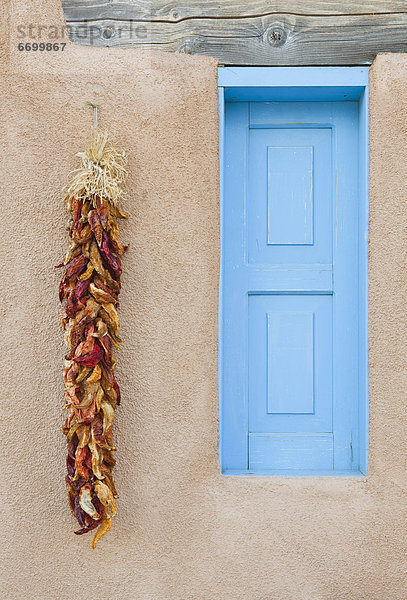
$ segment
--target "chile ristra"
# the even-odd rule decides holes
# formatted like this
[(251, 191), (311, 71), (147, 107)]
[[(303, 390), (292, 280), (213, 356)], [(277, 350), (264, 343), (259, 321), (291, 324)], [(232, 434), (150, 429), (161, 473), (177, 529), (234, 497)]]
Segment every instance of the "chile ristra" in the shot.
[(65, 260), (57, 267), (66, 267), (59, 289), (59, 297), (64, 306), (62, 321), (67, 349), (64, 372), (65, 406), (67, 417), (62, 431), (67, 436), (67, 472), (66, 479), (70, 508), (80, 527), (75, 533), (80, 535), (96, 529), (92, 544), (93, 549), (98, 541), (109, 529), (116, 511), (115, 501), (118, 497), (112, 474), (115, 463), (112, 426), (116, 407), (120, 404), (120, 392), (114, 373), (116, 362), (113, 350), (120, 344), (118, 314), (122, 256), (127, 249), (121, 245), (119, 238), (120, 231), (117, 219), (128, 217), (118, 209), (117, 203), (122, 193), (121, 184), (125, 175), (125, 155), (108, 144), (107, 136), (98, 132), (92, 145), (86, 152), (78, 154), (83, 165), (76, 171), (65, 198), (71, 215), (69, 234), (71, 240)]

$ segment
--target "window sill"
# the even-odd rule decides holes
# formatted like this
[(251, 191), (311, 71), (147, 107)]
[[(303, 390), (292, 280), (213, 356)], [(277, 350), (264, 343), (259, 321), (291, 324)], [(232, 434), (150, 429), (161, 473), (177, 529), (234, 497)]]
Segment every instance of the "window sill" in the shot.
[(366, 479), (366, 474), (359, 471), (317, 471), (311, 471), (277, 470), (264, 470), (260, 471), (242, 470), (224, 470), (220, 473), (224, 476), (228, 476), (271, 477), (269, 476), (277, 477), (311, 477), (315, 478), (336, 477), (362, 478)]

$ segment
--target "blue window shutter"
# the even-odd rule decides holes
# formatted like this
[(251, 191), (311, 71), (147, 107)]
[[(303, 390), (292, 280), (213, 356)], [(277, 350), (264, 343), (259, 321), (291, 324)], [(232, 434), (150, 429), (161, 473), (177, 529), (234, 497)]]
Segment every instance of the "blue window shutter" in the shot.
[(327, 474), (359, 472), (359, 401), (359, 308), (361, 300), (359, 260), (360, 183), (359, 176), (359, 103), (355, 101), (286, 102), (240, 101), (225, 103), (224, 188), (222, 230), (222, 283), (221, 344), (222, 400), (220, 429), (222, 470), (227, 473), (280, 474)]

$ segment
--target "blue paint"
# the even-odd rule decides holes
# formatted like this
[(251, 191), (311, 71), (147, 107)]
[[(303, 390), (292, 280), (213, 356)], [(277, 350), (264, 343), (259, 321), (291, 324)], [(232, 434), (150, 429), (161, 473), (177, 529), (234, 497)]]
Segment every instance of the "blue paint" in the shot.
[(267, 146), (267, 207), (268, 245), (295, 244), (313, 244), (313, 179), (314, 171), (313, 158), (314, 150), (313, 146)]
[(222, 246), (219, 333), (220, 433), (220, 462), (224, 474), (361, 475), (367, 466), (367, 68), (220, 68), (221, 212)]
[(368, 466), (368, 430), (369, 426), (368, 379), (368, 362), (367, 357), (368, 351), (367, 347), (368, 339), (368, 230), (369, 214), (368, 191), (369, 163), (368, 149), (369, 145), (368, 132), (368, 88), (367, 85), (359, 100), (359, 199), (359, 246), (358, 250), (359, 260), (359, 304), (358, 308), (359, 318), (359, 328), (358, 332), (359, 338), (359, 412), (358, 416), (359, 424), (359, 460), (361, 473), (366, 473)]
[(267, 388), (266, 393), (268, 414), (314, 414), (315, 408), (314, 384), (315, 376), (315, 313), (311, 311), (305, 312), (282, 310), (284, 311), (275, 310), (267, 313), (267, 345), (265, 349), (265, 354), (267, 358)]
[(258, 433), (249, 435), (249, 469), (255, 471), (269, 469), (280, 471), (297, 471), (309, 469), (311, 464), (314, 471), (326, 471), (333, 470), (333, 433), (314, 434), (310, 433), (284, 434), (267, 434)]
[[(333, 204), (323, 200), (332, 194), (332, 164), (333, 128), (331, 109), (332, 103), (313, 102), (299, 103), (284, 102), (274, 103), (254, 102), (249, 104), (248, 165), (248, 229), (248, 244), (249, 262), (256, 264), (273, 265), (310, 264), (332, 264), (332, 218)], [(268, 227), (266, 244), (259, 243)], [(300, 117), (306, 126), (298, 127), (295, 122)], [(318, 231), (318, 236), (314, 237), (314, 230)], [(228, 102), (227, 107), (234, 105)]]
[[(273, 87), (273, 101), (341, 101), (358, 100), (365, 89), (363, 86), (353, 87), (348, 86), (326, 87), (321, 86), (317, 87), (311, 85), (306, 87), (298, 87), (294, 86), (284, 87)], [(269, 87), (224, 87), (225, 93), (224, 97), (225, 101), (270, 101), (270, 91)]]
[(218, 85), (224, 88), (225, 94), (225, 101), (280, 101), (339, 100), (358, 100), (367, 88), (368, 84), (368, 67), (291, 67), (287, 68), (277, 67), (228, 67), (218, 69)]
[[(332, 367), (332, 295), (306, 294), (248, 294), (248, 399), (248, 433), (332, 433), (333, 416)], [(225, 308), (228, 299), (225, 293)]]
[[(221, 306), (222, 299), (221, 298), (223, 287), (223, 268), (220, 268), (219, 279), (219, 300), (218, 323), (218, 370), (219, 392), (219, 440), (218, 445), (220, 461), (223, 454), (223, 403), (221, 399), (222, 394), (221, 387), (223, 380), (223, 357), (224, 353), (223, 336), (223, 312)], [(220, 170), (219, 174), (220, 196), (220, 230), (223, 231), (224, 221), (223, 209), (224, 187), (224, 116), (225, 110), (224, 91), (224, 87), (219, 87), (218, 94), (219, 126), (219, 154)], [(221, 242), (220, 253), (220, 265), (223, 265), (223, 245)]]

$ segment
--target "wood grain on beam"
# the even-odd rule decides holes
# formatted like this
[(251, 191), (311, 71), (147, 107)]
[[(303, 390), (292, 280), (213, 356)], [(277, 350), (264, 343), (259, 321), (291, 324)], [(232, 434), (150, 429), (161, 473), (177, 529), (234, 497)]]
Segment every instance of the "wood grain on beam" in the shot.
[(271, 2), (264, 0), (241, 1), (185, 0), (185, 4), (170, 0), (143, 0), (125, 2), (85, 0), (63, 0), (64, 11), (72, 40), (77, 44), (145, 48), (205, 55), (216, 57), (222, 64), (247, 65), (298, 65), (361, 64), (371, 62), (378, 52), (407, 52), (407, 9), (405, 0), (380, 0), (332, 2), (328, 0), (294, 0), (288, 4), (286, 0)]

